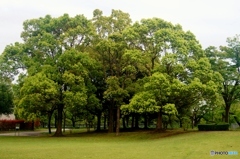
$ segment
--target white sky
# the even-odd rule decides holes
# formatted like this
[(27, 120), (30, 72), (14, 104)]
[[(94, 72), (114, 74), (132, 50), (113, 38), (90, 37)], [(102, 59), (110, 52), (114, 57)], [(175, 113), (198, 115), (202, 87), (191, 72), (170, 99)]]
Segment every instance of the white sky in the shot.
[(240, 34), (240, 0), (0, 0), (0, 53), (2, 53), (6, 45), (8, 45), (17, 41), (21, 42), (20, 36), (23, 21), (29, 19), (43, 17), (47, 14), (49, 14), (55, 17), (62, 15), (67, 12), (70, 16), (74, 16), (78, 14), (83, 14), (90, 19), (92, 16), (93, 9), (99, 9), (103, 11), (105, 15), (110, 15), (112, 9), (119, 9), (130, 14), (133, 21), (140, 20), (143, 18), (149, 18), (156, 17), (161, 18), (174, 24), (180, 24), (185, 31), (189, 30), (194, 33), (197, 39), (200, 43), (205, 48), (211, 45), (215, 46), (226, 45), (226, 38), (235, 36), (236, 34)]

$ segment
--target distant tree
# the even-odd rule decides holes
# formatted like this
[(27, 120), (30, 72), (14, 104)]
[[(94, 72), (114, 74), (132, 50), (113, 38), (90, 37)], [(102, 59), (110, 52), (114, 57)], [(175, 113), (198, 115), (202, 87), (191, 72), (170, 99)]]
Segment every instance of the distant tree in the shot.
[(94, 10), (93, 17), (93, 23), (95, 27), (97, 34), (95, 41), (95, 47), (96, 54), (95, 56), (102, 66), (103, 76), (103, 81), (105, 85), (104, 91), (102, 93), (102, 104), (107, 105), (109, 122), (108, 127), (108, 132), (114, 132), (116, 129), (117, 135), (120, 127), (120, 107), (123, 102), (124, 104), (124, 99), (128, 96), (128, 92), (127, 88), (135, 77), (134, 74), (137, 72), (133, 69), (137, 66), (135, 65), (130, 65), (129, 59), (126, 54), (130, 55), (135, 52), (128, 52), (128, 46), (123, 33), (125, 29), (131, 25), (130, 15), (119, 10), (112, 10), (111, 15), (109, 16), (103, 16), (102, 11), (98, 10)]
[[(62, 16), (57, 18), (53, 18), (49, 15), (36, 19), (26, 20), (23, 25), (24, 30), (21, 35), (23, 40), (23, 44), (16, 43), (12, 45), (7, 46), (3, 54), (6, 65), (7, 64), (17, 72), (19, 68), (23, 68), (26, 70), (26, 74), (32, 81), (34, 84), (34, 78), (38, 78), (39, 75), (43, 77), (40, 90), (42, 93), (34, 92), (34, 90), (26, 91), (30, 94), (23, 94), (26, 100), (37, 99), (43, 97), (42, 100), (47, 99), (42, 102), (46, 103), (49, 97), (50, 99), (49, 93), (57, 91), (56, 95), (58, 99), (55, 104), (58, 115), (57, 129), (54, 136), (62, 136), (62, 128), (63, 110), (72, 103), (82, 102), (86, 101), (87, 95), (86, 97), (87, 88), (85, 87), (88, 80), (88, 70), (93, 69), (94, 65), (92, 61), (87, 53), (83, 53), (90, 43), (90, 40), (94, 34), (92, 25), (90, 20), (88, 20), (82, 15), (78, 15), (72, 18), (65, 14)], [(22, 85), (27, 88), (29, 87), (32, 89), (39, 86), (35, 85), (31, 85), (31, 82)], [(46, 89), (49, 89), (46, 96), (44, 94), (44, 81), (48, 84)], [(27, 99), (28, 95), (32, 96), (32, 98)], [(24, 99), (20, 99), (19, 102)]]
[(4, 61), (3, 56), (0, 56), (0, 115), (3, 114), (11, 114), (13, 111), (14, 105), (13, 101), (14, 99), (12, 87), (11, 80), (12, 82), (12, 76), (10, 74), (10, 68)]
[(15, 92), (16, 96), (15, 100), (16, 104), (15, 113), (17, 117), (24, 119), (33, 120), (42, 116), (47, 116), (48, 118), (48, 127), (50, 135), (51, 133), (51, 119), (53, 112), (57, 109), (56, 107), (59, 101), (58, 96), (57, 84), (55, 83), (51, 80), (47, 78), (45, 74), (41, 73), (37, 73), (37, 74), (33, 76), (29, 76), (24, 79), (24, 82), (20, 88), (21, 84), (14, 86), (19, 88), (19, 92)]
[(14, 104), (13, 101), (13, 93), (12, 89), (11, 84), (4, 82), (0, 80), (0, 116), (1, 114), (5, 114), (7, 115), (13, 113)]
[[(154, 18), (150, 19), (144, 19), (139, 22), (137, 22), (131, 27), (126, 30), (130, 35), (127, 36), (132, 48), (142, 51), (142, 57), (144, 60), (143, 66), (145, 67), (146, 72), (144, 80), (142, 80), (143, 89), (138, 92), (131, 100), (129, 105), (129, 110), (144, 113), (141, 111), (150, 112), (155, 111), (158, 115), (158, 120), (157, 129), (162, 129), (162, 116), (164, 113), (164, 107), (168, 104), (173, 104), (172, 110), (177, 109), (179, 120), (188, 115), (194, 105), (199, 105), (201, 101), (213, 101), (216, 96), (215, 92), (219, 79), (217, 74), (211, 70), (211, 66), (195, 36), (190, 31), (184, 32), (180, 25), (175, 25), (158, 18)], [(122, 107), (126, 110), (127, 106)]]
[(208, 58), (211, 63), (213, 70), (220, 73), (223, 79), (222, 85), (221, 86), (219, 90), (219, 95), (220, 93), (224, 101), (225, 105), (224, 121), (228, 123), (229, 121), (229, 114), (231, 106), (234, 102), (239, 101), (240, 97), (240, 35), (236, 35), (236, 36), (227, 39), (228, 46), (223, 46), (219, 47), (219, 49), (213, 46), (208, 47), (205, 51)]

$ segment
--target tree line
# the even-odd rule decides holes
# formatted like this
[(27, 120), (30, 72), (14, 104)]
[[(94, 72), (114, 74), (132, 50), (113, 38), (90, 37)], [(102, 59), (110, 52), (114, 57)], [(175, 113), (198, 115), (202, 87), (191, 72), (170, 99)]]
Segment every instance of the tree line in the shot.
[[(13, 110), (17, 118), (30, 120), (44, 116), (48, 118), (48, 125), (50, 133), (52, 115), (57, 112), (57, 129), (54, 136), (62, 136), (63, 119), (67, 116), (74, 123), (80, 118), (90, 121), (97, 117), (97, 130), (101, 130), (101, 122), (103, 118), (109, 132), (119, 133), (121, 124), (126, 128), (130, 117), (136, 128), (140, 119), (144, 119), (144, 128), (148, 127), (149, 120), (156, 119), (156, 129), (161, 130), (165, 128), (163, 121), (177, 119), (181, 127), (189, 119), (195, 127), (205, 115), (221, 110), (222, 121), (229, 122), (229, 115), (232, 105), (237, 103), (240, 96), (239, 81), (239, 58), (240, 44), (238, 35), (227, 39), (228, 45), (219, 47), (210, 46), (204, 51), (192, 32), (184, 31), (181, 25), (171, 23), (159, 18), (144, 19), (133, 23), (129, 14), (118, 10), (113, 10), (109, 16), (105, 16), (101, 10), (95, 9), (91, 20), (82, 15), (71, 17), (67, 14), (57, 17), (48, 16), (27, 20), (23, 24), (23, 30), (21, 34), (22, 42), (17, 42), (6, 46), (0, 57), (0, 89), (1, 100), (0, 107), (0, 112), (6, 114)], [(17, 81), (13, 82), (17, 75)]]

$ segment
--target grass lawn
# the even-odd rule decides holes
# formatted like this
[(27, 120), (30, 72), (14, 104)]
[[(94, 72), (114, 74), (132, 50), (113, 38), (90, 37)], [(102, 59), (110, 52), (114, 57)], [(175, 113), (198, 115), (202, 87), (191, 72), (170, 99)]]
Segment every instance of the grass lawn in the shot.
[(45, 136), (37, 137), (1, 136), (0, 137), (0, 159), (190, 159), (225, 158), (240, 158), (240, 154), (236, 155), (228, 156), (224, 155), (210, 156), (210, 150), (223, 151), (237, 151), (240, 153), (240, 131), (221, 131), (205, 132), (191, 131), (185, 132), (176, 130), (161, 133), (145, 132), (126, 132), (122, 133), (117, 138), (114, 134), (100, 133), (83, 133), (73, 134), (58, 138)]

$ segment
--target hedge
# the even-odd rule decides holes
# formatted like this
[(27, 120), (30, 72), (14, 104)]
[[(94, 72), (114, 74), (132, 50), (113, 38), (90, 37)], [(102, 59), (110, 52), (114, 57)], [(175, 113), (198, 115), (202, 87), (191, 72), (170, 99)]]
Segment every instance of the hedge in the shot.
[(199, 124), (198, 126), (198, 130), (201, 131), (220, 131), (229, 130), (229, 124), (225, 123), (227, 124)]
[(16, 126), (16, 124), (20, 124), (20, 130), (32, 130), (34, 129), (33, 122), (26, 122), (23, 120), (0, 120), (0, 130), (5, 131), (11, 130), (15, 130)]

